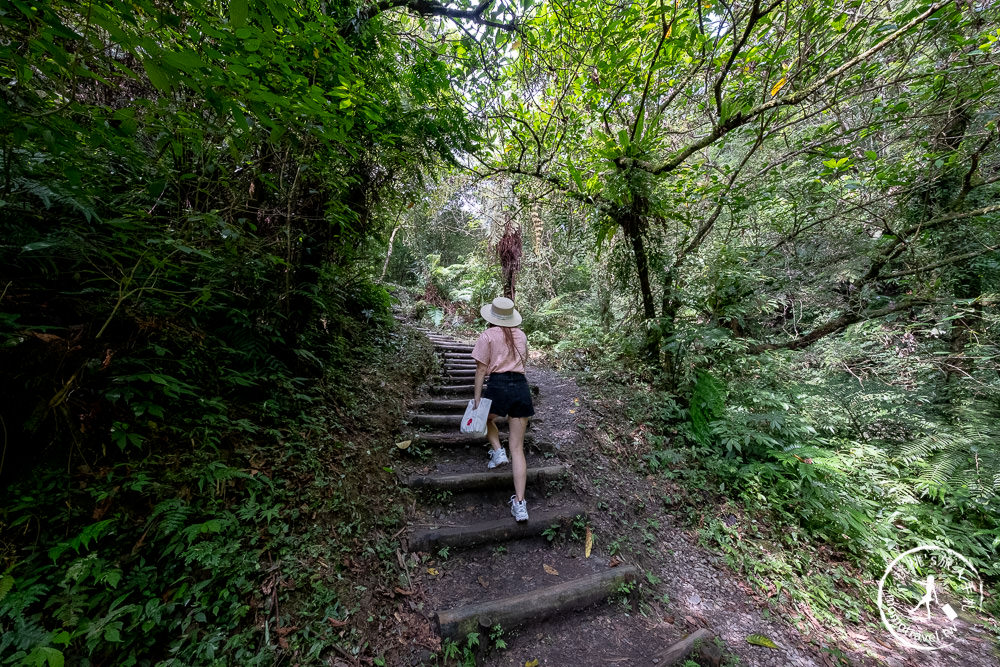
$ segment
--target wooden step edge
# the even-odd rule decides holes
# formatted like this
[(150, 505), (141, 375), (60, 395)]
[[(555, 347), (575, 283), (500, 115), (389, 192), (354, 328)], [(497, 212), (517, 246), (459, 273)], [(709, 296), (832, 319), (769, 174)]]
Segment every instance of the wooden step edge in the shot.
[[(454, 447), (487, 445), (488, 441), (486, 437), (459, 433), (456, 427), (454, 432), (450, 431), (444, 432), (419, 432), (412, 435), (410, 439), (418, 444), (431, 446)], [(534, 435), (529, 428), (524, 437), (524, 445), (533, 447), (536, 443)], [(500, 432), (501, 438), (501, 444), (507, 448), (509, 436), (505, 429)], [(502, 421), (498, 426), (506, 426)]]
[(430, 387), (430, 392), (437, 395), (448, 394), (467, 394), (469, 398), (473, 398), (474, 384), (463, 384), (461, 385), (436, 385)]
[[(487, 472), (426, 475), (411, 475), (403, 480), (403, 484), (411, 488), (462, 491), (492, 488), (511, 484), (511, 473), (508, 465), (495, 470)], [(567, 465), (527, 468), (527, 480), (529, 484), (542, 482), (559, 478), (567, 474), (569, 469)]]
[[(471, 399), (474, 388), (474, 384), (461, 384), (459, 385), (434, 385), (429, 388), (431, 393), (435, 394), (458, 393), (467, 392)], [(536, 384), (530, 384), (530, 388), (533, 395), (539, 395), (539, 386)]]
[(619, 590), (622, 584), (636, 580), (639, 575), (638, 569), (630, 564), (618, 567), (562, 583), (502, 599), (469, 605), (436, 613), (435, 618), (440, 636), (444, 638), (464, 640), (468, 633), (478, 631), (483, 623), (487, 628), (499, 624), (505, 631), (532, 621), (542, 620), (558, 612), (580, 609), (602, 601)]
[(722, 656), (722, 650), (714, 643), (715, 635), (711, 630), (701, 628), (683, 638), (655, 657), (651, 662), (659, 667), (669, 667), (677, 664), (689, 657), (694, 652), (697, 644), (698, 648), (697, 654), (693, 659), (700, 665), (711, 665), (716, 666), (721, 664)]
[(408, 423), (412, 425), (449, 426), (453, 426), (457, 432), (463, 415), (458, 413), (450, 414), (434, 414), (412, 413), (407, 414), (406, 418)]
[(529, 520), (525, 522), (516, 522), (512, 516), (497, 520), (462, 526), (443, 526), (439, 528), (416, 531), (408, 538), (408, 549), (413, 552), (432, 552), (443, 547), (466, 548), (485, 543), (497, 543), (538, 536), (555, 523), (570, 521), (578, 515), (586, 515), (584, 507), (575, 505), (559, 509), (531, 511), (529, 506)]
[(460, 414), (464, 412), (469, 399), (424, 399), (410, 403), (409, 406), (412, 412), (419, 412), (424, 410), (447, 411), (455, 411)]
[[(463, 415), (457, 412), (448, 414), (436, 414), (414, 413), (412, 412), (407, 414), (407, 421), (410, 425), (417, 426), (427, 426), (453, 428), (456, 433), (458, 433)], [(544, 418), (533, 418), (528, 421), (528, 429), (532, 428), (532, 424), (538, 425), (544, 423)], [(507, 424), (507, 417), (496, 417), (495, 422), (499, 427)]]

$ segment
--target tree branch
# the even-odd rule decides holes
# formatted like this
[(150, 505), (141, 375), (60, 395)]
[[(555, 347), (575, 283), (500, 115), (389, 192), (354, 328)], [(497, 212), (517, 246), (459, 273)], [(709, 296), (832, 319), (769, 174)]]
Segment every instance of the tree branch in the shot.
[(652, 77), (655, 71), (657, 61), (664, 42), (671, 30), (676, 16), (677, 6), (675, 4), (674, 15), (669, 24), (666, 21), (665, 15), (661, 13), (661, 20), (663, 27), (661, 35), (651, 60), (635, 120), (632, 127), (629, 138), (630, 143), (634, 143), (636, 137), (636, 133), (640, 122), (645, 113), (645, 106)]
[(519, 27), (516, 22), (502, 23), (483, 18), (483, 14), (495, 0), (482, 0), (478, 6), (472, 9), (460, 9), (448, 6), (432, 0), (383, 0), (368, 6), (365, 10), (359, 12), (357, 18), (358, 23), (365, 23), (383, 12), (397, 8), (403, 8), (423, 16), (436, 16), (450, 18), (454, 20), (468, 20), (478, 24), (508, 31), (517, 31)]
[(762, 343), (751, 346), (748, 350), (748, 354), (759, 354), (766, 351), (783, 349), (790, 350), (796, 350), (806, 348), (822, 338), (841, 331), (853, 324), (863, 321), (875, 319), (903, 310), (929, 303), (925, 301), (914, 300), (894, 304), (875, 311), (848, 313), (814, 329), (806, 334), (781, 343)]
[(898, 278), (916, 274), (953, 264), (991, 252), (1000, 250), (1000, 246), (989, 246), (979, 250), (960, 255), (954, 256), (938, 262), (912, 269), (892, 273), (880, 277), (884, 280)]
[(714, 143), (728, 133), (748, 123), (766, 111), (784, 106), (797, 105), (831, 81), (837, 78), (860, 63), (867, 60), (890, 45), (910, 30), (950, 3), (950, 0), (940, 0), (916, 17), (896, 30), (873, 46), (800, 90), (783, 97), (777, 97), (746, 112), (739, 112), (728, 118), (714, 128), (712, 132), (677, 151), (662, 164), (656, 165), (643, 161), (634, 161), (634, 166), (655, 175), (667, 173), (677, 168), (689, 157), (698, 151)]

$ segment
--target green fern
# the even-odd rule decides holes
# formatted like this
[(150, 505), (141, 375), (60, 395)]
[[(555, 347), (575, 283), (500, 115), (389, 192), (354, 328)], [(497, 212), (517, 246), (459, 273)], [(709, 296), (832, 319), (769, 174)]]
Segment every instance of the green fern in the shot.
[(710, 422), (720, 419), (725, 411), (724, 395), (725, 386), (705, 370), (698, 370), (690, 399), (690, 419), (694, 437), (701, 445), (708, 445), (711, 434)]
[(967, 495), (970, 499), (988, 506), (996, 503), (997, 495), (1000, 491), (1000, 454), (995, 445), (1000, 436), (997, 419), (991, 419), (989, 410), (965, 410), (960, 424), (939, 424), (925, 423), (926, 430), (923, 436), (902, 447), (900, 454), (903, 461), (917, 467), (921, 471), (912, 481), (917, 492), (938, 498), (951, 494)]
[(6, 573), (0, 578), (0, 602), (2, 602), (13, 588), (15, 581), (13, 577)]
[(83, 215), (87, 222), (100, 219), (93, 207), (82, 203), (73, 196), (63, 191), (55, 181), (46, 184), (24, 177), (13, 179), (14, 192), (21, 192), (35, 197), (40, 200), (47, 210), (55, 204), (64, 206)]
[(191, 507), (185, 502), (177, 497), (163, 501), (155, 506), (149, 517), (148, 521), (150, 525), (159, 518), (159, 532), (163, 535), (171, 535), (177, 533), (185, 528), (192, 513)]

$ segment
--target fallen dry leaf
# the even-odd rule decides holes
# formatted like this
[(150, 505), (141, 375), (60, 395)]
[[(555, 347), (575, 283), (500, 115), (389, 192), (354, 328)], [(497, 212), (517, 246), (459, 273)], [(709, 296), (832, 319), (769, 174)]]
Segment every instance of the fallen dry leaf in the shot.
[(477, 579), (479, 584), (485, 589), (488, 589), (489, 585), (488, 581), (487, 581), (481, 576), (480, 575)]
[(586, 528), (585, 543), (585, 558), (590, 558), (593, 542), (593, 537), (591, 529), (588, 525)]
[(407, 596), (413, 595), (413, 591), (409, 590), (404, 590), (399, 587), (394, 587), (396, 588), (394, 590), (398, 593), (402, 595)]
[(29, 331), (28, 334), (42, 341), (47, 343), (56, 342), (64, 342), (62, 338), (56, 335), (37, 332), (33, 331)]
[(543, 564), (543, 568), (545, 572), (551, 575), (555, 576), (559, 575), (558, 571), (553, 567), (547, 564)]
[(524, 663), (525, 667), (538, 667), (539, 663), (538, 659), (532, 659), (534, 660), (529, 660)]
[(435, 568), (427, 568), (427, 573), (432, 576), (437, 576), (439, 575), (439, 571)]
[(609, 567), (616, 567), (622, 564), (622, 559), (617, 556), (613, 556), (610, 560), (609, 563)]
[(331, 617), (328, 617), (327, 620), (331, 625), (333, 627), (337, 628), (346, 626), (349, 623), (346, 621), (335, 619)]
[(396, 447), (401, 450), (405, 450), (406, 449), (410, 446), (412, 441), (410, 440), (407, 440), (396, 443)]

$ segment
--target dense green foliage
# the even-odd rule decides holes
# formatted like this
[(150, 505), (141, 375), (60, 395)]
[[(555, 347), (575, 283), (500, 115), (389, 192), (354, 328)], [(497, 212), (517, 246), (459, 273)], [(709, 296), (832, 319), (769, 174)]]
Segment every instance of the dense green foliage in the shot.
[[(339, 633), (327, 621), (355, 612), (359, 596), (344, 580), (341, 554), (350, 553), (377, 576), (392, 551), (377, 535), (401, 515), (356, 490), (360, 480), (388, 474), (351, 440), (356, 423), (376, 417), (367, 430), (390, 429), (365, 407), (368, 376), (404, 347), (392, 332), (388, 293), (371, 282), (378, 259), (372, 253), (390, 218), (442, 163), (473, 147), (474, 130), (451, 89), (463, 72), (449, 70), (406, 16), (360, 18), (354, 5), (313, 2), (14, 2), (0, 3), (0, 341), (3, 508), (0, 550), (0, 655), (4, 663), (61, 664), (63, 654), (77, 664), (152, 664), (270, 663), (284, 653), (315, 661), (339, 642), (359, 652), (363, 635)], [(408, 380), (416, 365), (384, 375), (383, 382)], [(354, 540), (364, 532), (369, 546), (361, 552)]]
[[(862, 1), (585, 3), (574, 0), (322, 2), (7, 2), (0, 4), (0, 425), (4, 490), (0, 550), (0, 653), (5, 661), (58, 664), (64, 655), (91, 662), (199, 664), (321, 658), (336, 646), (377, 657), (362, 635), (333, 633), (329, 623), (355, 612), (360, 599), (342, 562), (313, 577), (322, 554), (357, 552), (391, 577), (391, 545), (381, 534), (398, 516), (358, 505), (354, 488), (365, 475), (389, 473), (350, 433), (369, 413), (367, 372), (410, 346), (393, 333), (383, 278), (407, 287), (418, 311), (440, 325), (473, 317), (480, 303), (515, 285), (531, 344), (605, 393), (624, 386), (631, 414), (649, 436), (639, 469), (684, 481), (701, 502), (732, 503), (761, 526), (736, 538), (729, 524), (709, 518), (702, 535), (761, 587), (782, 586), (797, 600), (834, 598), (843, 617), (856, 622), (870, 611), (833, 584), (869, 581), (899, 549), (928, 541), (957, 547), (997, 582), (1000, 405), (998, 51), (1000, 28), (995, 2)], [(281, 585), (297, 591), (284, 619), (274, 600)], [(812, 558), (838, 566), (818, 573)]]

